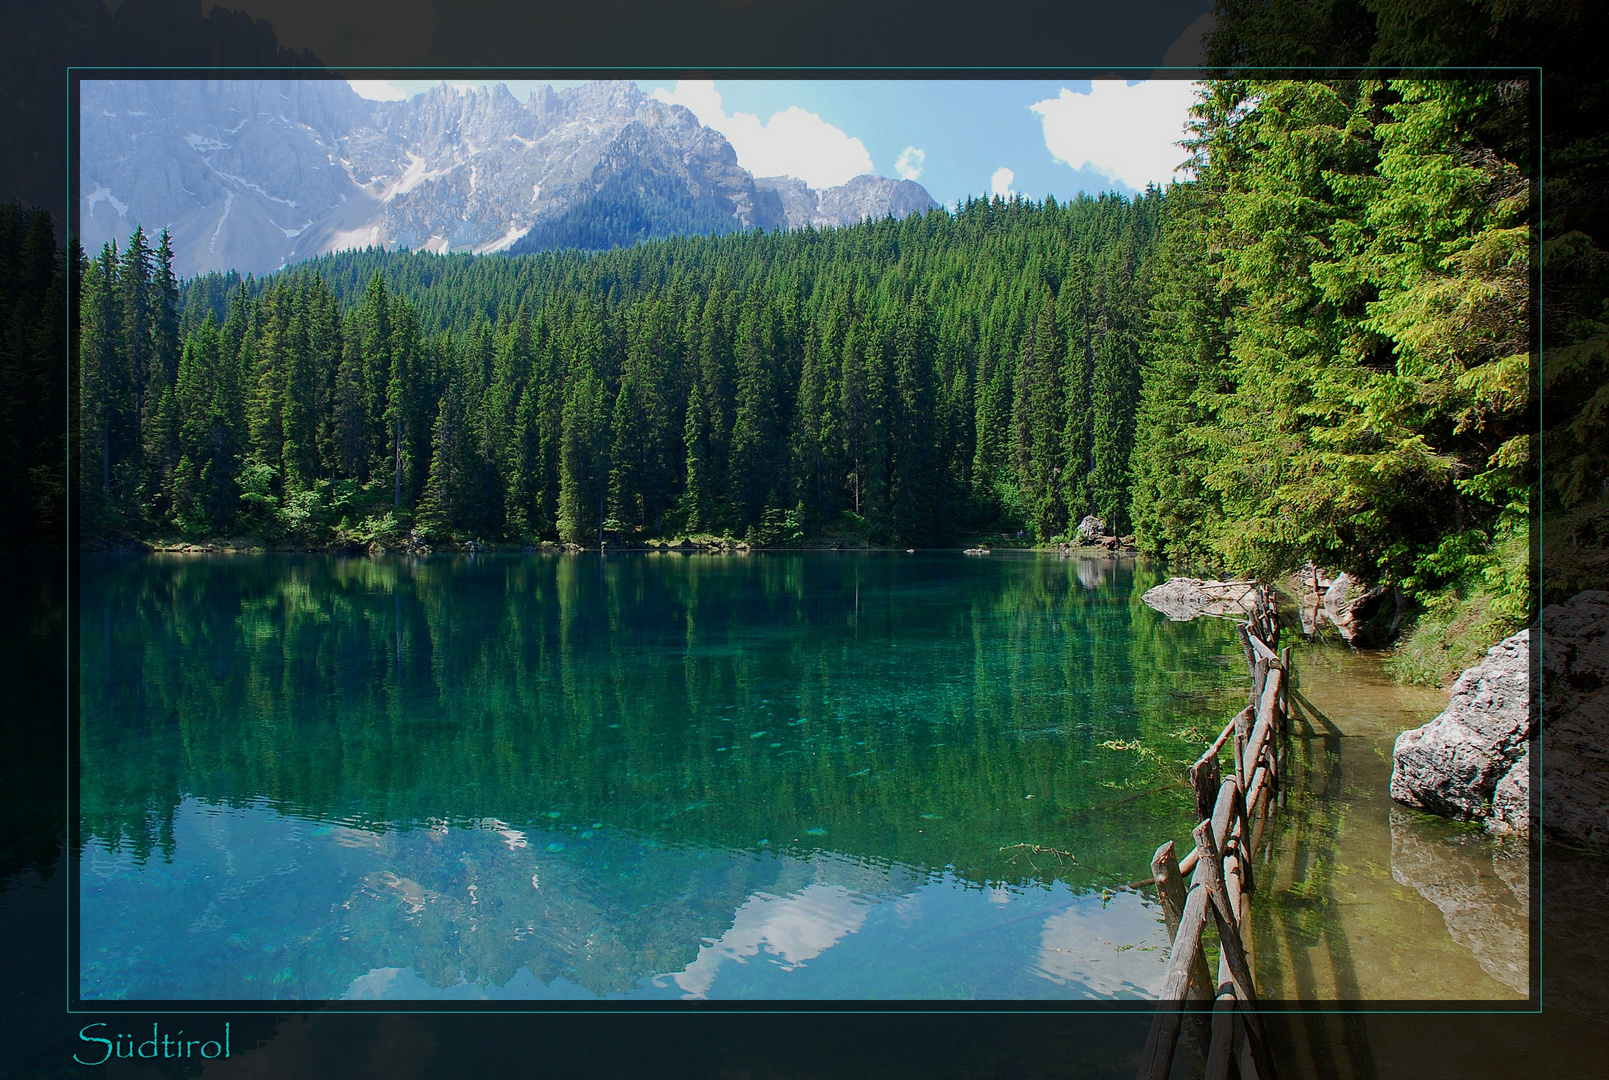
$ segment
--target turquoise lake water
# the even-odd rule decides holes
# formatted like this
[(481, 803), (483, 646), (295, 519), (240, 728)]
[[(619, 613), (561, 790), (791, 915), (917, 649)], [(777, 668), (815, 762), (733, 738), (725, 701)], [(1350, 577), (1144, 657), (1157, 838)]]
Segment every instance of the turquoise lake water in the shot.
[(1171, 623), (1138, 601), (1162, 570), (1107, 556), (822, 553), (435, 556), (421, 561), (293, 555), (85, 557), (80, 576), (79, 990), (84, 1000), (573, 999), (1080, 999), (1154, 996), (1164, 975), (1166, 936), (1158, 907), (1126, 883), (1143, 877), (1159, 840), (1188, 835), (1193, 812), (1183, 770), (1244, 699), (1245, 669), (1230, 623)]

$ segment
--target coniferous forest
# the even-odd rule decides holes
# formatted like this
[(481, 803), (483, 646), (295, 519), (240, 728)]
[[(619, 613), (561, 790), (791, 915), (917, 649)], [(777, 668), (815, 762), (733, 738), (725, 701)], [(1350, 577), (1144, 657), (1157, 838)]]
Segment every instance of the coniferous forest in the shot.
[(964, 528), (1023, 529), (1045, 538), (1064, 534), (1088, 510), (1125, 523), (1150, 276), (1164, 198), (1154, 193), (1131, 202), (1114, 196), (1059, 205), (976, 201), (960, 210), (839, 230), (675, 238), (600, 253), (556, 252), (504, 259), (363, 251), (328, 256), (259, 282), (173, 281), (164, 241), (139, 234), (87, 264), (81, 298), (85, 514), (116, 529), (172, 527), (197, 537), (249, 531), (316, 541), (334, 529), (366, 539), (406, 528), (436, 539), (597, 541), (601, 526), (631, 534), (809, 532), (851, 515), (875, 541), (924, 545), (951, 543)]
[[(1539, 494), (1563, 505), (1589, 497), (1597, 451), (1590, 423), (1553, 425), (1549, 454), (1572, 462), (1570, 488), (1538, 492), (1533, 112), (1527, 83), (1344, 80), (1202, 83), (1188, 144), (1193, 179), (1135, 197), (987, 201), (839, 229), (662, 238), (623, 248), (493, 257), (366, 251), (327, 255), (259, 280), (222, 276), (176, 281), (165, 239), (141, 233), (79, 261), (80, 519), (89, 536), (251, 537), (294, 543), (597, 541), (607, 529), (629, 539), (712, 533), (775, 544), (849, 535), (901, 546), (939, 546), (990, 531), (1064, 540), (1090, 512), (1148, 553), (1269, 577), (1311, 561), (1399, 587), (1412, 598), (1480, 593), (1493, 626), (1523, 620), (1530, 607), (1530, 515)], [(1565, 380), (1595, 385), (1590, 355)]]

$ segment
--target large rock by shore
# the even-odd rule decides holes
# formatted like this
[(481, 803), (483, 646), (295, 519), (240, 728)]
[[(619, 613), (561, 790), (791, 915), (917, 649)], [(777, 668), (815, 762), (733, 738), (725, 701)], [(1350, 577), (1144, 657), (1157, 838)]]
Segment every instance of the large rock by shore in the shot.
[(1188, 621), (1204, 615), (1215, 615), (1241, 618), (1255, 613), (1257, 600), (1257, 583), (1247, 580), (1222, 582), (1187, 578), (1173, 578), (1145, 592), (1141, 598), (1143, 603), (1174, 621)]
[(1464, 673), (1454, 687), (1448, 709), (1429, 724), (1398, 736), (1390, 791), (1394, 799), (1431, 811), (1463, 818), (1483, 818), (1496, 830), (1524, 832), (1531, 828), (1530, 745), (1539, 736), (1545, 744), (1540, 759), (1546, 804), (1539, 826), (1556, 839), (1600, 851), (1609, 850), (1609, 640), (1609, 591), (1591, 590), (1542, 611), (1538, 632), (1542, 699), (1541, 732), (1536, 731), (1529, 714), (1530, 630), (1517, 634), (1490, 650), (1485, 661)]
[(1395, 742), (1390, 794), (1397, 801), (1439, 814), (1468, 819), (1490, 817), (1495, 789), (1525, 752), (1534, 729), (1530, 709), (1530, 630), (1513, 635), (1489, 650), (1484, 661), (1465, 671), (1454, 685), (1447, 709), (1427, 725), (1402, 733)]
[(1365, 626), (1379, 611), (1390, 592), (1385, 586), (1369, 586), (1348, 573), (1343, 572), (1333, 580), (1323, 594), (1324, 613), (1346, 642), (1362, 644), (1358, 639), (1363, 635)]
[(1284, 590), (1295, 602), (1303, 633), (1310, 637), (1318, 633), (1325, 622), (1333, 626), (1345, 642), (1362, 647), (1382, 647), (1396, 634), (1404, 609), (1400, 594), (1390, 586), (1371, 585), (1347, 572), (1334, 573), (1309, 563), (1299, 570), (1286, 575), (1280, 582)]

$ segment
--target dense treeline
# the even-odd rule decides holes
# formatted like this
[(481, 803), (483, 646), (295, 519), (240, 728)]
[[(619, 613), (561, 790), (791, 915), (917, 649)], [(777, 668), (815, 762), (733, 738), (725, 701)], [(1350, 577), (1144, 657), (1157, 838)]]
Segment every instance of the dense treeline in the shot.
[[(81, 309), (86, 390), (84, 484), (86, 516), (96, 529), (385, 541), (412, 529), (430, 538), (595, 541), (608, 527), (643, 536), (722, 531), (772, 542), (837, 531), (898, 543), (942, 544), (972, 530), (1022, 529), (1041, 541), (1067, 537), (1088, 512), (1151, 552), (1267, 576), (1311, 561), (1418, 595), (1481, 590), (1492, 629), (1524, 618), (1530, 604), (1529, 519), (1537, 496), (1532, 115), (1529, 83), (1349, 79), (1202, 83), (1188, 141), (1195, 177), (1162, 193), (1069, 201), (973, 200), (958, 209), (834, 230), (670, 238), (600, 253), (564, 251), (501, 259), (363, 251), (331, 255), (260, 281), (211, 276), (180, 288), (142, 234), (86, 265)], [(1564, 446), (1581, 418), (1549, 435)]]
[(194, 536), (254, 532), (383, 541), (407, 528), (437, 538), (595, 540), (605, 526), (630, 533), (729, 532), (774, 541), (829, 527), (902, 543), (943, 544), (965, 528), (1027, 528), (1042, 539), (1066, 534), (1087, 511), (1123, 527), (1153, 251), (1163, 196), (1057, 202), (975, 201), (958, 210), (827, 231), (676, 238), (590, 256), (568, 251), (503, 260), (358, 251), (314, 261), (261, 283), (209, 278), (178, 289), (166, 251), (137, 232), (121, 253), (109, 245), (85, 270), (80, 312), (86, 397), (81, 474), (85, 519), (93, 529), (124, 532), (175, 527)]
[(1475, 574), (1491, 600), (1496, 624), (1524, 620), (1530, 607), (1529, 522), (1536, 491), (1534, 329), (1530, 299), (1534, 237), (1529, 124), (1534, 107), (1528, 83), (1334, 80), (1208, 83), (1193, 113), (1195, 181), (1169, 193), (1134, 471), (1134, 519), (1143, 545), (1174, 556), (1205, 556), (1240, 570), (1269, 576), (1312, 560), (1423, 595)]
[(1500, 140), (1482, 141), (1507, 161), (1542, 163), (1532, 194), (1539, 205), (1541, 241), (1534, 254), (1546, 288), (1534, 320), (1540, 333), (1541, 412), (1546, 421), (1538, 462), (1541, 529), (1542, 602), (1562, 601), (1583, 589), (1602, 587), (1609, 569), (1609, 343), (1609, 154), (1602, 133), (1609, 83), (1600, 56), (1609, 22), (1609, 6), (1584, 0), (1560, 0), (1522, 5), (1493, 0), (1332, 0), (1319, 6), (1302, 0), (1219, 0), (1206, 62), (1215, 67), (1314, 65), (1486, 69), (1545, 67), (1546, 90), (1509, 113), (1534, 119), (1528, 150), (1519, 154), (1500, 147)]

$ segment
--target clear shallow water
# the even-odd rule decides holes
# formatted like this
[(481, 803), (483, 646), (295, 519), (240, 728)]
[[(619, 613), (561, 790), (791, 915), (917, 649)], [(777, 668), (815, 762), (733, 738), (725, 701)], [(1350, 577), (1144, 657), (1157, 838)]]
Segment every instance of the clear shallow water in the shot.
[(1530, 855), (1526, 841), (1487, 834), (1479, 825), (1452, 821), (1396, 804), (1388, 796), (1396, 735), (1430, 720), (1448, 706), (1448, 690), (1397, 685), (1383, 673), (1380, 654), (1300, 644), (1292, 651), (1297, 678), (1289, 762), (1290, 787), (1261, 872), (1268, 889), (1253, 905), (1253, 934), (1259, 991), (1268, 998), (1313, 1000), (1516, 1002), (1527, 998), (1531, 982)]
[(1149, 996), (1160, 984), (1167, 954), (1159, 910), (1123, 883), (1143, 876), (1158, 839), (1188, 834), (1191, 806), (1183, 769), (1244, 694), (1240, 652), (1227, 622), (1170, 623), (1138, 602), (1160, 571), (1109, 558), (816, 553), (717, 557), (668, 555), (436, 558), (422, 562), (289, 556), (86, 559), (81, 582), (80, 992), (85, 999), (573, 998), (1014, 999)]

